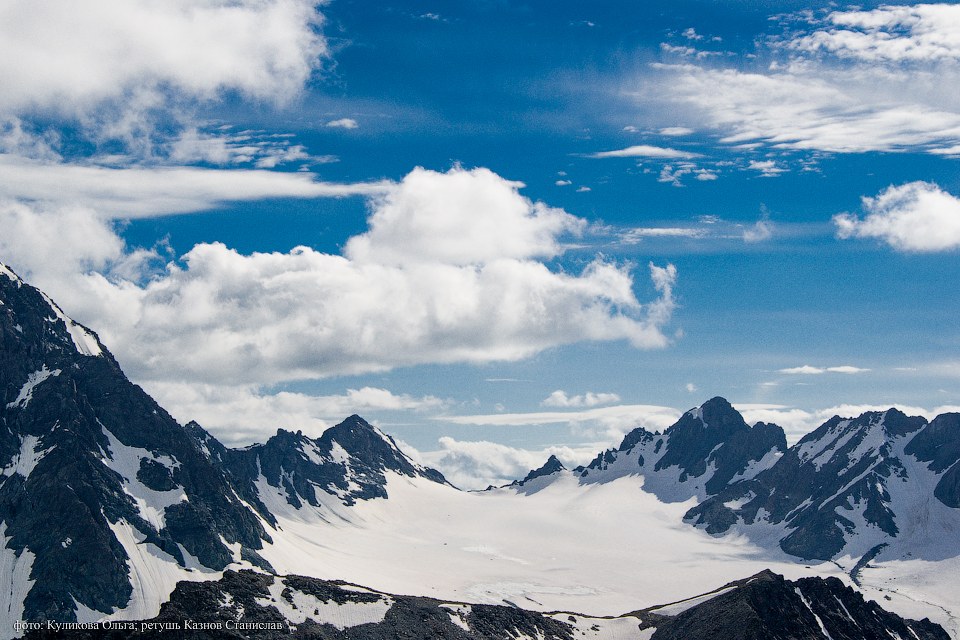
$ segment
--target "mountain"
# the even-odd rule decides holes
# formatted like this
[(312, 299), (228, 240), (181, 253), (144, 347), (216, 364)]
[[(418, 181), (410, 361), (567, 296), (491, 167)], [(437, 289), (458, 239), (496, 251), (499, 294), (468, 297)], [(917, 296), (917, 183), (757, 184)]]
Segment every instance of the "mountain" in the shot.
[(69, 319), (54, 302), (5, 267), (0, 270), (0, 524), (3, 584), (11, 584), (12, 601), (4, 613), (11, 618), (75, 620), (79, 612), (108, 612), (138, 605), (143, 590), (171, 589), (174, 583), (159, 586), (151, 568), (161, 562), (180, 568), (166, 576), (189, 575), (191, 566), (219, 570), (242, 558), (252, 564), (267, 566), (256, 552), (269, 537), (257, 517), (237, 497), (225, 472), (205, 455), (195, 439), (141, 389), (129, 381), (93, 331)]
[(547, 461), (540, 468), (530, 471), (523, 479), (515, 481), (505, 486), (514, 487), (526, 487), (530, 490), (534, 489), (534, 481), (540, 478), (548, 478), (553, 475), (566, 470), (566, 468), (555, 455), (550, 455)]
[[(716, 397), (685, 413), (677, 422), (662, 433), (651, 432), (639, 427), (626, 434), (619, 447), (602, 452), (590, 463), (567, 472), (557, 461), (531, 473), (535, 477), (559, 476), (565, 472), (575, 474), (581, 483), (601, 483), (625, 476), (643, 477), (643, 489), (668, 502), (681, 502), (693, 497), (700, 499), (717, 493), (731, 483), (752, 477), (771, 466), (787, 449), (785, 435), (779, 426), (761, 423), (749, 427), (727, 400)], [(547, 486), (548, 481), (541, 481), (537, 487)], [(519, 486), (532, 479), (529, 475)]]
[[(315, 507), (321, 506), (323, 493), (333, 496), (348, 507), (360, 500), (388, 497), (385, 472), (410, 477), (420, 477), (443, 484), (448, 484), (440, 472), (418, 465), (402, 452), (392, 438), (356, 415), (352, 415), (339, 424), (326, 430), (316, 441), (299, 432), (293, 433), (281, 429), (265, 443), (237, 450), (224, 449), (221, 458), (237, 484), (243, 487), (243, 495), (256, 495), (259, 503), (260, 481), (283, 492), (288, 505), (298, 509), (306, 503)], [(263, 513), (268, 519), (273, 516)]]
[[(844, 555), (867, 562), (879, 556), (939, 559), (956, 556), (956, 536), (960, 529), (960, 414), (942, 414), (929, 423), (922, 417), (910, 417), (895, 409), (865, 413), (856, 418), (833, 417), (788, 449), (782, 428), (761, 422), (749, 427), (738, 412), (723, 398), (714, 398), (688, 412), (661, 434), (637, 428), (627, 434), (618, 448), (601, 452), (590, 464), (567, 471), (553, 464), (531, 473), (539, 490), (567, 475), (575, 476), (580, 484), (609, 482), (625, 476), (636, 476), (643, 489), (668, 503), (696, 498), (698, 503), (687, 512), (683, 520), (714, 535), (739, 532), (766, 544), (772, 539), (787, 554), (806, 560), (832, 560)], [(528, 480), (512, 485), (521, 489)]]
[[(593, 617), (567, 612), (541, 613), (507, 605), (481, 605), (384, 593), (340, 581), (327, 581), (298, 576), (281, 577), (248, 571), (227, 571), (219, 581), (181, 583), (156, 618), (135, 624), (150, 630), (138, 637), (210, 637), (216, 635), (262, 639), (285, 638), (313, 638), (347, 640), (439, 639), (444, 640), (514, 640), (519, 637), (552, 640), (639, 638), (658, 640), (740, 640), (846, 638), (895, 638), (919, 640), (949, 640), (945, 630), (927, 620), (907, 620), (882, 609), (836, 579), (805, 578), (794, 582), (767, 571), (689, 600), (614, 617)], [(29, 633), (28, 638), (64, 637), (69, 638), (128, 637), (125, 629), (111, 634), (98, 630)], [(191, 629), (184, 621), (196, 621)]]
[[(869, 638), (934, 638), (945, 639), (949, 637), (942, 628), (926, 619), (921, 621), (905, 620), (884, 610), (874, 602), (867, 601), (858, 593), (835, 578), (803, 578), (792, 582), (768, 571), (720, 590), (706, 600), (697, 599), (698, 603), (655, 625), (657, 631), (651, 636), (652, 640), (774, 639)], [(655, 608), (651, 612), (662, 613), (679, 608), (675, 606)]]
[(258, 552), (273, 542), (277, 520), (260, 496), (281, 487), (290, 506), (320, 505), (319, 496), (333, 497), (347, 507), (359, 500), (387, 497), (387, 474), (424, 478), (437, 483), (447, 483), (440, 473), (413, 463), (388, 436), (355, 415), (315, 439), (281, 430), (264, 444), (240, 450), (227, 449), (195, 422), (183, 427), (139, 387), (129, 381), (94, 332), (70, 319), (49, 297), (22, 281), (12, 270), (0, 264), (0, 544), (0, 586), (11, 598), (0, 614), (6, 619), (77, 621), (118, 613), (123, 617), (149, 616), (180, 579), (200, 580), (230, 566), (272, 567)]
[(828, 560), (843, 555), (873, 558), (882, 553), (887, 558), (908, 556), (936, 559), (954, 555), (960, 523), (957, 484), (960, 473), (960, 414), (943, 414), (929, 423), (922, 417), (909, 417), (894, 408), (884, 412), (867, 412), (856, 418), (835, 417), (801, 439), (770, 467), (752, 478), (733, 483), (690, 510), (685, 519), (713, 534), (734, 530), (745, 533), (778, 531), (779, 546), (786, 552), (804, 559)]

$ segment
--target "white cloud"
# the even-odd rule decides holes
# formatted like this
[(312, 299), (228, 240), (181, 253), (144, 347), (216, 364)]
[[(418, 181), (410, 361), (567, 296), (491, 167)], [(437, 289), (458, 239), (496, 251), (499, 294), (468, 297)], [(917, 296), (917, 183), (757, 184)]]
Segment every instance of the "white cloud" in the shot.
[(570, 396), (563, 390), (556, 390), (540, 403), (544, 406), (562, 408), (569, 408), (592, 407), (605, 404), (611, 404), (620, 401), (620, 396), (614, 393), (602, 393), (586, 392), (586, 394)]
[(591, 187), (585, 186), (581, 186), (576, 189), (577, 194), (578, 193), (583, 193), (592, 191)]
[(678, 419), (682, 412), (670, 407), (651, 405), (614, 405), (616, 406), (590, 408), (577, 411), (557, 411), (448, 416), (439, 419), (449, 423), (466, 425), (509, 426), (524, 426), (554, 424), (577, 425), (584, 428), (599, 427), (611, 429), (620, 434), (638, 426), (645, 426), (650, 429), (661, 429), (670, 426)]
[(698, 391), (698, 387), (693, 383), (688, 383), (685, 385), (685, 389), (690, 393), (694, 393)]
[(248, 163), (254, 164), (258, 168), (269, 169), (285, 163), (312, 160), (304, 146), (291, 143), (289, 137), (266, 134), (262, 132), (246, 131), (238, 133), (219, 133), (202, 132), (195, 126), (183, 131), (167, 145), (169, 149), (166, 160), (176, 164), (191, 164), (201, 162), (219, 165), (234, 165)]
[(212, 99), (225, 90), (236, 90), (258, 100), (287, 100), (296, 94), (329, 51), (318, 29), (322, 21), (314, 0), (125, 0), (122, 4), (108, 0), (90, 0), (80, 3), (51, 0), (18, 0), (4, 3), (0, 16), (0, 111), (15, 113), (39, 107), (72, 115), (91, 112), (101, 101), (122, 100), (141, 91), (170, 90), (196, 99)]
[(787, 169), (777, 164), (777, 162), (772, 160), (759, 161), (751, 160), (748, 166), (749, 169), (760, 172), (763, 177), (777, 177), (778, 175), (787, 171)]
[(692, 159), (700, 156), (697, 154), (671, 148), (646, 145), (636, 145), (621, 149), (608, 151), (596, 152), (588, 155), (587, 157), (599, 159), (606, 158), (633, 158), (637, 157), (642, 158), (667, 159)]
[(694, 28), (690, 27), (683, 31), (682, 35), (686, 38), (692, 40), (701, 40), (705, 37), (698, 34)]
[(869, 11), (840, 11), (829, 14), (827, 20), (832, 26), (791, 41), (788, 46), (794, 50), (812, 52), (826, 52), (844, 58), (873, 62), (960, 61), (960, 6), (954, 4), (918, 4), (899, 6), (883, 6)]
[(370, 230), (349, 240), (344, 253), (352, 260), (395, 265), (436, 261), (457, 266), (494, 262), (499, 259), (525, 259), (539, 257), (554, 257), (562, 252), (561, 240), (565, 234), (579, 235), (585, 227), (585, 221), (558, 209), (532, 202), (518, 193), (522, 183), (505, 180), (487, 169), (464, 170), (456, 168), (445, 174), (418, 168), (408, 174), (398, 186), (376, 202), (375, 209), (369, 220)]
[(254, 385), (220, 385), (167, 381), (148, 383), (146, 390), (180, 422), (195, 420), (229, 446), (240, 446), (263, 441), (273, 435), (279, 427), (294, 431), (301, 430), (309, 436), (317, 437), (327, 428), (355, 412), (369, 416), (372, 412), (395, 411), (426, 411), (443, 409), (445, 401), (432, 396), (416, 397), (405, 394), (395, 394), (386, 389), (371, 387), (348, 389), (342, 394), (318, 396), (284, 391), (273, 393), (265, 393)]
[(558, 186), (568, 186), (572, 184), (572, 181), (564, 179), (559, 180), (555, 181), (555, 185)]
[(682, 237), (689, 238), (700, 238), (707, 235), (707, 230), (695, 227), (640, 227), (626, 230), (621, 236), (621, 241), (626, 244), (635, 244), (646, 238)]
[[(583, 341), (626, 340), (636, 348), (659, 348), (670, 342), (662, 331), (674, 309), (675, 268), (650, 266), (650, 276), (661, 297), (645, 305), (636, 298), (629, 269), (597, 259), (577, 274), (550, 270), (541, 260), (563, 252), (562, 237), (583, 227), (583, 221), (519, 195), (519, 186), (482, 169), (471, 171), (456, 168), (445, 174), (416, 170), (384, 196), (373, 199), (368, 231), (347, 241), (343, 255), (329, 255), (301, 246), (288, 253), (240, 254), (219, 243), (197, 245), (180, 260), (133, 278), (125, 276), (156, 256), (140, 256), (138, 265), (125, 266), (139, 254), (127, 250), (108, 224), (87, 209), (42, 209), (15, 203), (0, 209), (0, 249), (14, 268), (49, 292), (68, 313), (95, 329), (137, 381), (249, 385), (378, 371), (421, 363), (485, 362), (521, 359), (551, 347)], [(66, 220), (71, 228), (64, 233), (50, 233)]]
[[(46, 161), (59, 160), (61, 151), (110, 165), (149, 165), (183, 162), (210, 162), (221, 164), (250, 161), (261, 169), (308, 158), (304, 148), (294, 144), (253, 144), (196, 133), (199, 112), (226, 97), (282, 107), (291, 104), (301, 93), (306, 83), (329, 56), (317, 0), (129, 0), (119, 3), (107, 0), (72, 3), (59, 0), (13, 0), (2, 4), (0, 17), (0, 123), (23, 122), (18, 140), (0, 135), (0, 151)], [(80, 144), (61, 147), (63, 140), (77, 140)]]
[(106, 217), (121, 218), (134, 218), (194, 212), (214, 208), (225, 202), (285, 197), (300, 198), (335, 197), (384, 193), (392, 187), (390, 182), (347, 184), (317, 182), (313, 174), (234, 169), (230, 170), (208, 169), (191, 167), (115, 168), (35, 161), (21, 157), (0, 154), (0, 198), (73, 206), (80, 204)]
[(669, 136), (685, 136), (693, 134), (695, 130), (685, 127), (667, 127), (659, 130), (660, 135)]
[(869, 369), (846, 365), (826, 367), (816, 367), (807, 365), (797, 367), (780, 369), (779, 373), (790, 375), (818, 375), (826, 373), (858, 374), (871, 371)]
[(353, 129), (357, 129), (359, 126), (358, 122), (354, 119), (350, 118), (342, 118), (327, 122), (325, 126), (328, 127), (334, 128)]
[(960, 247), (960, 199), (944, 191), (934, 184), (925, 182), (913, 182), (898, 186), (891, 186), (874, 198), (864, 197), (863, 202), (867, 215), (862, 219), (852, 214), (840, 214), (833, 218), (839, 238), (874, 238), (882, 240), (897, 250), (913, 252), (931, 252), (953, 250)]
[[(781, 149), (814, 150), (841, 153), (916, 151), (941, 154), (960, 143), (960, 97), (954, 92), (945, 92), (942, 87), (960, 83), (960, 66), (878, 66), (867, 62), (836, 65), (836, 60), (790, 60), (762, 69), (739, 69), (689, 64), (653, 64), (660, 73), (657, 95), (686, 107), (690, 124), (700, 128), (713, 128), (721, 134), (721, 142), (737, 145), (760, 143)], [(649, 78), (646, 90), (635, 94), (639, 103), (650, 102)]]
[(753, 225), (744, 230), (743, 235), (744, 241), (750, 243), (761, 242), (770, 239), (773, 235), (773, 225), (767, 218), (762, 218)]
[(807, 410), (781, 405), (774, 405), (733, 403), (736, 409), (741, 412), (748, 424), (752, 424), (762, 421), (776, 424), (782, 427), (786, 433), (788, 444), (793, 445), (806, 434), (815, 429), (834, 416), (849, 418), (858, 416), (865, 412), (874, 411), (885, 411), (893, 407), (909, 415), (921, 415), (929, 420), (942, 413), (958, 411), (959, 407), (946, 405), (930, 409), (897, 403), (887, 405), (847, 404), (812, 410)]
[(471, 490), (483, 489), (490, 485), (500, 486), (525, 477), (529, 471), (541, 467), (551, 455), (555, 455), (569, 468), (588, 463), (605, 444), (601, 443), (571, 446), (558, 446), (537, 450), (520, 449), (488, 441), (462, 441), (446, 436), (439, 439), (440, 450), (430, 452), (417, 452), (422, 463), (440, 470), (449, 481), (461, 488)]

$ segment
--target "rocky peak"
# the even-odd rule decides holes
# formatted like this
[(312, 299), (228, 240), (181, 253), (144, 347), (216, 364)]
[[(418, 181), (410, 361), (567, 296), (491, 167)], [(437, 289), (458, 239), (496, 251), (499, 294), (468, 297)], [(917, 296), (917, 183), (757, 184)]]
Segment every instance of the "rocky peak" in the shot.
[(551, 454), (546, 462), (539, 468), (531, 471), (521, 480), (515, 481), (509, 486), (523, 486), (527, 483), (535, 479), (552, 475), (566, 470), (566, 468), (562, 463), (555, 455)]
[(354, 415), (328, 429), (316, 440), (301, 433), (281, 429), (264, 443), (238, 450), (227, 450), (228, 467), (245, 489), (246, 495), (256, 495), (264, 487), (256, 488), (261, 478), (270, 486), (279, 489), (287, 503), (299, 510), (305, 503), (317, 507), (324, 499), (323, 494), (329, 494), (348, 506), (359, 500), (387, 497), (387, 472), (410, 477), (423, 477), (442, 484), (449, 484), (439, 471), (418, 465), (400, 450), (393, 439), (359, 416)]

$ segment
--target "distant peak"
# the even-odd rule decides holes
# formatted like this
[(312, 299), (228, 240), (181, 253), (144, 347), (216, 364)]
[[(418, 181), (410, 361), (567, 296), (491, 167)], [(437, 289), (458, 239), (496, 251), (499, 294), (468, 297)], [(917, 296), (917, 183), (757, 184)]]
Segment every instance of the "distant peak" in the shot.
[(700, 411), (736, 411), (729, 401), (720, 396), (716, 396), (703, 403), (700, 407)]
[(356, 414), (352, 414), (333, 428), (348, 427), (353, 427), (364, 428), (372, 430), (376, 428), (360, 416)]
[(566, 470), (566, 468), (562, 463), (555, 455), (551, 454), (546, 462), (540, 468), (530, 471), (524, 479), (520, 481), (513, 483), (521, 486), (534, 479), (554, 474)]

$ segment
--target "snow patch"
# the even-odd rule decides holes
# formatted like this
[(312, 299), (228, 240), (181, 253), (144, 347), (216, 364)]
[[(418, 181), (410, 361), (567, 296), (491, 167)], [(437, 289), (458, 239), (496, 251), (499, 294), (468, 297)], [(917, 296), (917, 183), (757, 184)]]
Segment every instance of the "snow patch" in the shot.
[(24, 601), (35, 581), (30, 579), (30, 575), (35, 555), (25, 548), (18, 553), (7, 546), (11, 538), (6, 536), (7, 522), (0, 522), (0, 637), (5, 638), (12, 637), (13, 624), (23, 619), (24, 609)]
[(151, 524), (158, 532), (165, 527), (165, 511), (167, 507), (189, 500), (187, 496), (180, 486), (167, 491), (156, 491), (144, 485), (137, 477), (142, 459), (148, 459), (163, 465), (172, 470), (179, 467), (180, 462), (169, 456), (158, 456), (148, 450), (124, 445), (108, 429), (101, 429), (109, 441), (109, 454), (103, 461), (106, 466), (119, 474), (123, 479), (123, 491), (132, 498), (142, 518)]
[(467, 622), (467, 620), (472, 611), (472, 607), (467, 604), (455, 604), (445, 603), (438, 606), (444, 609), (448, 610), (448, 614), (452, 623), (470, 633), (471, 629)]
[(652, 609), (651, 611), (658, 614), (666, 616), (676, 616), (693, 607), (708, 601), (716, 597), (734, 590), (737, 586), (730, 586), (715, 591), (691, 598)]
[(39, 443), (39, 437), (31, 435), (21, 436), (20, 451), (7, 467), (2, 470), (2, 475), (6, 477), (15, 474), (19, 474), (25, 478), (28, 478), (41, 459), (56, 447), (45, 450), (38, 451)]
[(18, 288), (23, 284), (22, 280), (8, 267), (4, 264), (0, 262), (0, 275), (3, 275), (12, 281), (17, 284)]
[[(275, 578), (269, 589), (270, 598), (257, 598), (258, 605), (276, 608), (285, 619), (294, 623), (302, 623), (309, 619), (332, 625), (340, 630), (365, 624), (382, 622), (395, 601), (383, 594), (378, 601), (370, 602), (354, 602), (338, 603), (334, 601), (324, 601), (311, 594), (304, 593), (290, 587), (282, 578)], [(288, 589), (289, 600), (283, 595), (284, 589)]]
[(51, 309), (55, 313), (55, 318), (47, 318), (48, 322), (55, 323), (58, 319), (63, 322), (71, 338), (78, 353), (82, 355), (94, 357), (102, 355), (102, 349), (98, 340), (91, 332), (68, 317), (52, 299), (42, 292), (40, 292)]
[(40, 384), (49, 378), (60, 375), (61, 369), (48, 370), (45, 364), (39, 371), (29, 374), (26, 383), (22, 386), (16, 399), (6, 405), (8, 409), (16, 407), (23, 409), (27, 407), (32, 398), (34, 389)]
[(738, 499), (723, 503), (725, 508), (735, 511), (740, 509), (754, 499), (756, 495), (753, 491), (749, 491), (746, 495)]
[(810, 604), (810, 603), (802, 593), (799, 587), (795, 587), (795, 591), (801, 599), (803, 603), (811, 613), (815, 619), (822, 633), (827, 640), (833, 640), (823, 623), (820, 617), (815, 613)]
[(760, 473), (770, 468), (782, 457), (783, 453), (775, 447), (773, 447), (763, 455), (760, 459), (754, 460), (750, 460), (745, 468), (733, 477), (728, 484), (732, 484), (739, 481), (753, 479)]
[(311, 463), (318, 465), (322, 465), (325, 461), (316, 446), (312, 441), (306, 441), (308, 442), (301, 443), (300, 450)]
[(174, 558), (151, 543), (144, 543), (145, 536), (126, 520), (121, 519), (117, 522), (108, 524), (129, 558), (127, 559), (129, 582), (134, 590), (126, 606), (102, 618), (111, 620), (140, 620), (154, 618), (159, 612), (161, 603), (168, 600), (178, 581), (198, 581), (219, 579), (223, 574), (205, 568), (199, 572), (179, 566)]
[(608, 618), (599, 618), (564, 612), (550, 614), (548, 616), (573, 628), (575, 638), (584, 638), (592, 640), (650, 640), (656, 629), (651, 628), (639, 630), (640, 620), (632, 616), (627, 616)]

